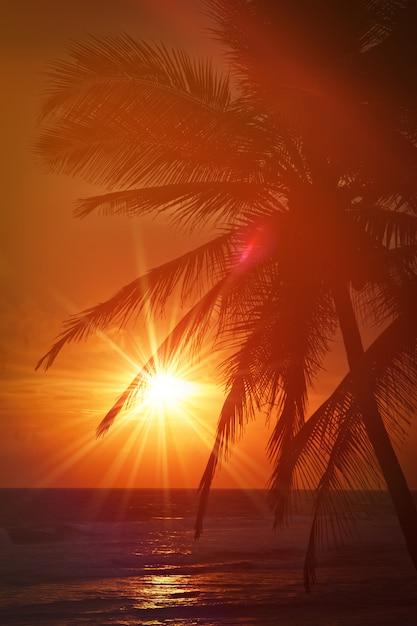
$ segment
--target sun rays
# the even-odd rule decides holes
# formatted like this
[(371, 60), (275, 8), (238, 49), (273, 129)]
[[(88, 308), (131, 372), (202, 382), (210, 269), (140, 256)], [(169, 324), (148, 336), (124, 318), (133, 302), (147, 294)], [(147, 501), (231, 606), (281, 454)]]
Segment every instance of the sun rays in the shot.
[[(115, 487), (131, 488), (148, 486), (163, 487), (186, 487), (197, 490), (200, 476), (212, 447), (216, 424), (222, 399), (222, 389), (207, 376), (207, 364), (210, 360), (209, 353), (204, 361), (193, 365), (184, 357), (181, 367), (172, 363), (165, 368), (161, 362), (153, 373), (148, 375), (147, 383), (116, 421), (110, 432), (98, 441), (94, 436), (94, 429), (104, 407), (108, 406), (108, 399), (115, 396), (138, 364), (130, 353), (122, 356), (120, 348), (117, 353), (117, 366), (101, 380), (92, 370), (81, 383), (73, 378), (66, 382), (78, 387), (77, 405), (71, 409), (71, 420), (64, 420), (58, 425), (57, 448), (43, 463), (43, 478), (37, 483), (41, 486), (49, 486), (84, 483), (104, 488)], [(256, 476), (258, 486), (265, 486), (265, 469), (252, 454), (253, 441), (245, 437), (245, 441), (234, 448), (231, 460), (219, 473), (217, 486), (252, 485)], [(93, 406), (88, 410), (88, 396)], [(108, 342), (109, 353), (113, 352)], [(70, 398), (70, 389), (65, 393)], [(253, 439), (255, 433), (248, 432)]]
[[(84, 483), (105, 487), (123, 487), (130, 488), (152, 486), (197, 488), (207, 458), (212, 448), (217, 420), (222, 403), (224, 391), (215, 378), (215, 355), (211, 345), (202, 349), (197, 359), (188, 346), (166, 358), (169, 348), (163, 353), (159, 349), (165, 338), (176, 324), (182, 308), (180, 295), (174, 291), (164, 317), (150, 320), (151, 312), (144, 310), (144, 323), (122, 329), (111, 326), (89, 338), (80, 360), (79, 346), (70, 345), (60, 360), (62, 379), (56, 383), (58, 389), (67, 396), (67, 411), (70, 419), (63, 419), (57, 426), (59, 444), (56, 450), (43, 464), (43, 486)], [(258, 487), (265, 485), (265, 464), (252, 457), (250, 441), (243, 449), (234, 448), (231, 461), (219, 475), (218, 486), (225, 486), (253, 484), (256, 475)], [(139, 383), (108, 433), (97, 441), (94, 435), (94, 429), (107, 410), (126, 387), (127, 382), (137, 376)], [(138, 273), (145, 273), (147, 263), (146, 254), (142, 250), (142, 255), (136, 259)], [(67, 302), (72, 313), (77, 307)], [(66, 367), (70, 375), (65, 377)]]

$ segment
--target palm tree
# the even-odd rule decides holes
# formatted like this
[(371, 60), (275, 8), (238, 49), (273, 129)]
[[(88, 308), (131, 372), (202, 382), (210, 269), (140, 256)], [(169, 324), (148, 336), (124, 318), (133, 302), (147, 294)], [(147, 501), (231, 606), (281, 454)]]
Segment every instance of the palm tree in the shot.
[[(78, 340), (114, 323), (124, 326), (150, 304), (152, 311), (166, 306), (174, 288), (191, 307), (109, 411), (97, 430), (101, 436), (142, 385), (155, 359), (168, 359), (188, 343), (197, 355), (204, 341), (211, 339), (224, 356), (225, 399), (219, 419), (213, 450), (202, 478), (196, 536), (200, 535), (208, 495), (216, 469), (247, 423), (263, 410), (275, 421), (267, 451), (275, 467), (271, 479), (271, 502), (277, 527), (285, 521), (297, 485), (315, 487), (314, 515), (305, 566), (305, 587), (314, 579), (316, 546), (324, 523), (343, 532), (347, 515), (339, 508), (384, 478), (393, 500), (411, 556), (417, 568), (417, 513), (392, 444), (393, 436), (401, 436), (415, 407), (417, 286), (416, 281), (417, 229), (415, 175), (415, 75), (409, 62), (395, 82), (400, 95), (384, 108), (381, 103), (382, 80), (394, 80), (391, 65), (396, 53), (408, 60), (406, 28), (413, 2), (374, 2), (343, 2), (342, 20), (330, 2), (318, 2), (321, 18), (314, 21), (307, 2), (280, 3), (280, 10), (270, 12), (271, 3), (211, 0), (209, 5), (218, 24), (216, 34), (226, 43), (234, 79), (217, 75), (209, 62), (192, 60), (184, 51), (121, 37), (93, 38), (71, 46), (71, 59), (55, 63), (43, 111), (43, 132), (37, 148), (50, 170), (83, 176), (110, 189), (107, 193), (79, 201), (75, 214), (84, 217), (94, 211), (140, 216), (150, 212), (164, 213), (171, 222), (190, 231), (210, 225), (214, 239), (133, 281), (108, 300), (70, 319), (54, 346), (37, 365), (50, 366), (66, 342)], [(308, 396), (338, 329), (342, 336), (350, 371), (327, 401), (308, 419)], [(288, 41), (283, 15), (302, 30), (314, 24), (322, 48), (314, 50), (297, 36)], [(378, 329), (377, 339), (365, 350), (361, 334), (364, 322)], [(267, 64), (271, 58), (278, 63), (273, 75)], [(393, 149), (402, 166), (393, 169)]]
[[(231, 60), (237, 68), (242, 87), (258, 93), (272, 115), (292, 122), (296, 110), (299, 137), (303, 144), (302, 152), (308, 163), (310, 189), (302, 199), (304, 207), (315, 206), (314, 220), (321, 214), (317, 209), (320, 203), (326, 212), (321, 228), (331, 226), (333, 220), (346, 227), (338, 207), (346, 213), (346, 196), (338, 199), (334, 191), (350, 187), (350, 199), (362, 213), (361, 220), (370, 218), (370, 209), (374, 212), (365, 229), (367, 234), (380, 232), (362, 261), (371, 272), (367, 275), (346, 265), (349, 259), (358, 261), (369, 244), (361, 240), (352, 241), (354, 248), (342, 250), (341, 267), (334, 267), (328, 279), (352, 377), (357, 381), (351, 410), (359, 414), (394, 502), (410, 553), (417, 568), (417, 519), (415, 507), (382, 420), (373, 375), (361, 366), (364, 351), (348, 285), (371, 285), (382, 278), (380, 272), (386, 260), (375, 257), (375, 246), (398, 247), (390, 239), (389, 224), (381, 214), (377, 217), (372, 206), (395, 206), (415, 216), (416, 124), (416, 74), (413, 61), (416, 52), (413, 32), (417, 11), (416, 2), (304, 2), (282, 2), (272, 7), (264, 1), (231, 3), (215, 0), (210, 3), (221, 26), (217, 34), (229, 47)], [(288, 445), (277, 446), (273, 436), (270, 447), (277, 453), (272, 488), (277, 525), (281, 521), (285, 507), (285, 494), (290, 492), (294, 459), (288, 463)], [(305, 568), (306, 587), (314, 573), (314, 548), (318, 535), (318, 516), (331, 482), (337, 488), (332, 463), (321, 472), (316, 507)], [(334, 439), (331, 446), (333, 461), (340, 465), (344, 455)], [(413, 301), (414, 279), (400, 297)], [(346, 442), (346, 403), (341, 414), (344, 422), (341, 439)], [(335, 241), (346, 239), (346, 232), (333, 230)], [(316, 439), (311, 431), (314, 419), (304, 429), (310, 439)], [(389, 352), (389, 345), (381, 344), (379, 359)], [(300, 219), (305, 223), (309, 216), (297, 208)], [(333, 251), (326, 254), (328, 263), (337, 258)], [(402, 390), (406, 397), (414, 395), (411, 387)], [(325, 404), (322, 411), (329, 423), (329, 414)], [(412, 246), (412, 240), (403, 241), (401, 246)], [(296, 209), (289, 193), (289, 205)], [(299, 195), (300, 186), (297, 182), (294, 187)]]

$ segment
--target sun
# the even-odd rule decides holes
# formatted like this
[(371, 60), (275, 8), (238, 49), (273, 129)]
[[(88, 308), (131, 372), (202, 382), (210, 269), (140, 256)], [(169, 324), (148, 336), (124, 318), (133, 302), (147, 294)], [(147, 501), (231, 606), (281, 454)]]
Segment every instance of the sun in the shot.
[(147, 386), (144, 395), (144, 401), (149, 408), (160, 409), (180, 409), (182, 404), (195, 394), (195, 386), (192, 382), (188, 381), (166, 372), (158, 372), (148, 377)]

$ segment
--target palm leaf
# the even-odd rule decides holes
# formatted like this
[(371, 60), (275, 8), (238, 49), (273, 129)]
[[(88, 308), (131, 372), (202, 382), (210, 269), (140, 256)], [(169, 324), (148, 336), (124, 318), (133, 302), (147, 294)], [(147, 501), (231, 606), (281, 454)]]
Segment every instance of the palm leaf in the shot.
[(129, 187), (139, 185), (181, 183), (188, 181), (226, 180), (231, 177), (245, 179), (243, 172), (260, 173), (268, 148), (262, 125), (256, 122), (247, 101), (231, 100), (227, 81), (216, 77), (210, 66), (193, 62), (185, 53), (135, 41), (125, 38), (95, 40), (73, 46), (72, 52), (73, 60), (56, 63), (51, 72), (52, 87), (44, 107), (45, 115), (43, 134), (37, 143), (37, 151), (51, 170), (71, 174), (81, 174), (90, 181), (109, 186), (118, 185)]
[[(375, 462), (374, 454), (361, 420), (361, 413), (356, 402), (352, 401), (349, 411), (344, 413), (332, 440), (325, 469), (321, 476), (314, 499), (313, 516), (305, 560), (304, 571), (304, 582), (306, 590), (310, 591), (310, 584), (315, 581), (316, 559), (316, 552), (317, 548), (333, 539), (336, 543), (342, 540), (351, 530), (354, 519), (351, 500), (359, 501), (362, 505), (369, 485), (376, 484), (380, 476), (376, 470), (378, 466)], [(352, 475), (354, 480), (349, 480)]]
[(375, 241), (387, 248), (403, 246), (415, 246), (417, 239), (417, 219), (416, 215), (398, 210), (393, 210), (391, 201), (391, 206), (368, 205), (365, 201), (359, 205), (353, 216), (360, 225), (370, 236)]
[(230, 271), (230, 243), (233, 236), (232, 232), (221, 235), (214, 240), (156, 268), (125, 286), (108, 300), (71, 317), (65, 324), (63, 331), (48, 353), (37, 364), (36, 369), (42, 366), (47, 369), (51, 366), (61, 350), (67, 343), (81, 340), (98, 331), (103, 331), (112, 324), (116, 324), (122, 329), (128, 322), (137, 318), (143, 310), (164, 308), (169, 297), (182, 279), (182, 298), (187, 299), (191, 293), (198, 294), (205, 285), (216, 279), (207, 273), (207, 267), (217, 267), (217, 278), (225, 276)]
[[(141, 82), (152, 86), (156, 84), (172, 91), (172, 98), (201, 99), (206, 106), (222, 109), (227, 108), (230, 103), (230, 85), (227, 77), (221, 77), (213, 72), (210, 60), (195, 60), (181, 49), (168, 50), (164, 44), (149, 43), (132, 39), (129, 35), (90, 36), (83, 41), (74, 42), (68, 49), (69, 59), (52, 63), (47, 76), (50, 80), (41, 115), (47, 116), (57, 109), (66, 105), (69, 99), (75, 101), (93, 86), (102, 86), (104, 92), (113, 85)], [(103, 100), (97, 97), (97, 103)]]
[(119, 214), (136, 217), (152, 213), (156, 214), (167, 213), (169, 220), (177, 226), (202, 229), (203, 227), (221, 217), (223, 222), (230, 223), (250, 212), (250, 214), (263, 211), (265, 206), (279, 205), (279, 192), (276, 186), (267, 187), (255, 181), (235, 181), (189, 182), (179, 184), (126, 190), (108, 193), (79, 200), (74, 214), (78, 217), (84, 217), (96, 210), (105, 215)]
[(232, 386), (227, 395), (221, 411), (220, 418), (217, 427), (214, 445), (209, 458), (199, 486), (200, 494), (195, 526), (195, 538), (198, 539), (202, 533), (203, 521), (205, 515), (210, 488), (219, 462), (229, 447), (236, 439), (238, 432), (242, 432), (244, 421), (244, 416), (248, 417), (248, 398), (246, 392), (244, 377), (240, 376), (235, 378)]

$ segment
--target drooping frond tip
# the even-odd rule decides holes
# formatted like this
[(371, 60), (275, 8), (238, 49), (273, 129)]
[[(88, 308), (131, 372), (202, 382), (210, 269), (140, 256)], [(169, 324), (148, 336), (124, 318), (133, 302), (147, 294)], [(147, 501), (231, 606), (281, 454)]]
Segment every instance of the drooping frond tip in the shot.
[(146, 276), (133, 281), (121, 289), (108, 300), (70, 317), (64, 324), (64, 329), (51, 348), (38, 362), (35, 369), (42, 367), (46, 370), (51, 367), (59, 353), (66, 344), (82, 340), (95, 333), (107, 329), (110, 323), (118, 323), (120, 328), (125, 325), (137, 309), (143, 307), (143, 298), (146, 291)]
[(137, 389), (144, 374), (148, 367), (148, 363), (135, 377), (123, 393), (119, 397), (116, 402), (103, 419), (98, 426), (96, 430), (96, 437), (100, 438), (106, 434), (116, 418), (121, 412), (131, 396)]
[(219, 444), (219, 440), (217, 437), (215, 444), (211, 453), (207, 464), (199, 485), (200, 495), (195, 525), (195, 540), (199, 539), (203, 530), (203, 520), (206, 513), (209, 493), (217, 464), (218, 460)]
[(234, 442), (239, 431), (241, 432), (243, 428), (243, 417), (246, 398), (244, 383), (242, 376), (238, 375), (235, 379), (227, 396), (223, 405), (216, 431), (215, 441), (199, 486), (200, 494), (199, 503), (195, 527), (195, 538), (197, 539), (201, 536), (203, 527), (203, 521), (207, 508), (209, 494), (212, 483), (217, 467), (229, 450), (230, 446)]

